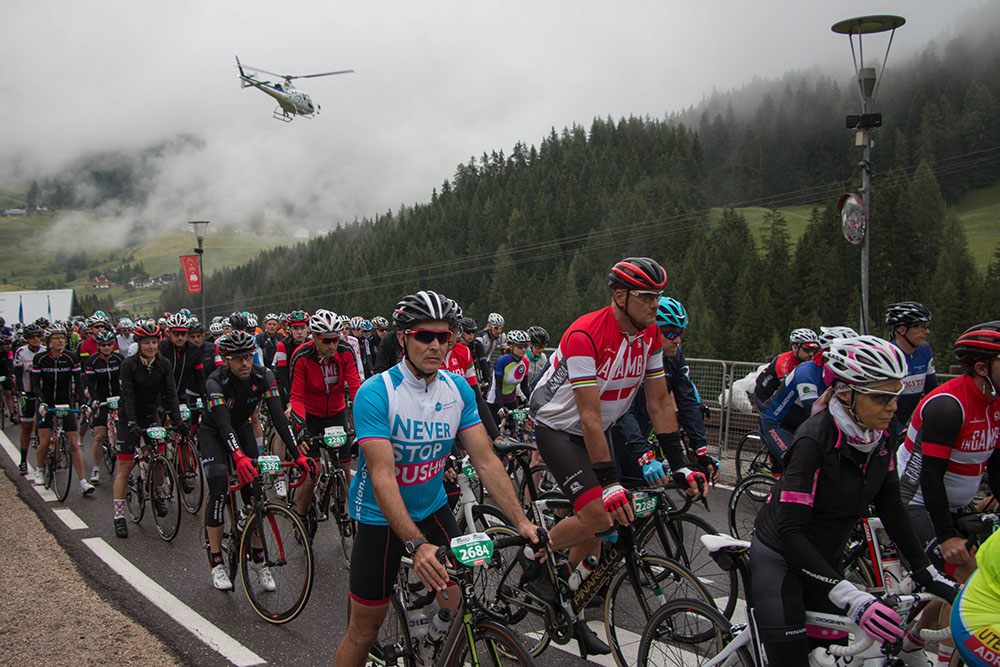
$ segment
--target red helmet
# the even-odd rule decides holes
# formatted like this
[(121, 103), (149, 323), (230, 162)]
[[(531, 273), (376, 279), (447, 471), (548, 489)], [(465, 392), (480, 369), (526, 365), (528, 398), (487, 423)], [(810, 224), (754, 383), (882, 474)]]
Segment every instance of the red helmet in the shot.
[(667, 280), (666, 273), (660, 264), (652, 259), (644, 257), (632, 257), (621, 260), (613, 266), (609, 274), (609, 288), (614, 289), (640, 289), (658, 291), (665, 287)]
[(154, 338), (159, 339), (161, 331), (155, 320), (150, 319), (148, 320), (143, 320), (136, 323), (136, 327), (133, 333), (133, 337), (137, 342), (147, 338)]
[(955, 354), (961, 362), (970, 365), (980, 360), (1000, 355), (1000, 320), (997, 320), (976, 325), (965, 331), (955, 342)]

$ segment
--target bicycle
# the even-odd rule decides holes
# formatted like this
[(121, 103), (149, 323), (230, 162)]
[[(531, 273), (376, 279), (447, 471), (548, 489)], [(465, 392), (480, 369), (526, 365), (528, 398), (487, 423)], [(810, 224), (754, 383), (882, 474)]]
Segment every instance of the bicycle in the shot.
[[(763, 667), (763, 645), (758, 635), (750, 592), (749, 542), (738, 540), (726, 534), (703, 537), (703, 542), (723, 567), (738, 570), (747, 594), (747, 623), (735, 625), (712, 608), (697, 600), (675, 600), (657, 610), (643, 630), (638, 653), (638, 665), (698, 665), (702, 667), (719, 667), (737, 665), (744, 667)], [(851, 640), (849, 644), (815, 648), (810, 652), (809, 665), (832, 665), (834, 658), (852, 656), (852, 661), (872, 667), (895, 664), (892, 660), (899, 652), (901, 644), (877, 644), (851, 618), (835, 614), (806, 611), (806, 621), (808, 625), (849, 633)], [(882, 598), (883, 603), (897, 610), (904, 619), (913, 619), (926, 603), (939, 598), (927, 593), (890, 594)]]
[(58, 500), (63, 503), (68, 496), (72, 475), (72, 458), (71, 447), (68, 437), (63, 429), (63, 418), (71, 414), (79, 414), (80, 410), (72, 409), (70, 405), (64, 404), (58, 404), (50, 408), (42, 404), (43, 409), (51, 411), (53, 417), (52, 434), (48, 451), (44, 464), (44, 488), (53, 490)]
[[(306, 513), (306, 527), (311, 537), (315, 536), (319, 522), (327, 521), (332, 515), (337, 525), (345, 564), (349, 570), (354, 538), (356, 531), (356, 524), (349, 514), (347, 503), (349, 484), (346, 473), (340, 465), (339, 457), (341, 449), (348, 446), (349, 436), (342, 426), (330, 426), (325, 429), (323, 435), (309, 437), (310, 447), (319, 447), (320, 456), (317, 462), (319, 468), (313, 492), (313, 499)], [(294, 506), (295, 493), (289, 493), (289, 506)], [(292, 489), (300, 484), (291, 484)]]
[(757, 514), (769, 497), (773, 486), (776, 482), (775, 478), (768, 474), (753, 474), (744, 478), (733, 491), (729, 501), (727, 517), (730, 535), (738, 539), (749, 540), (753, 532), (753, 527)]
[(457, 473), (456, 482), (460, 490), (460, 498), (454, 509), (460, 533), (464, 534), (470, 531), (481, 532), (490, 526), (499, 525), (513, 525), (503, 511), (491, 505), (483, 504), (477, 499), (473, 484), (478, 483), (479, 488), (483, 487), (474, 466), (471, 462), (470, 457), (466, 455), (460, 462), (450, 461)]
[[(104, 401), (95, 402), (94, 409), (98, 409), (102, 407), (108, 407), (108, 412), (106, 428), (107, 430), (105, 438), (102, 444), (102, 458), (104, 467), (108, 474), (113, 476), (115, 470), (117, 458), (116, 446), (117, 438), (116, 427), (118, 420), (118, 404), (120, 400), (120, 396), (110, 396)], [(98, 462), (94, 462), (95, 467)]]
[[(196, 449), (197, 425), (191, 423), (192, 408), (184, 404), (180, 404), (180, 412), (183, 424), (178, 425), (179, 439), (169, 449), (180, 483), (180, 497), (186, 511), (192, 514), (197, 514), (203, 503), (205, 484), (204, 475)], [(199, 398), (193, 409), (197, 411), (202, 404)]]
[[(129, 475), (126, 492), (126, 508), (133, 523), (138, 524), (143, 517), (147, 497), (152, 499), (154, 507), (153, 518), (159, 536), (165, 541), (171, 541), (177, 536), (181, 518), (177, 479), (173, 466), (162, 452), (165, 452), (167, 429), (161, 426), (151, 426), (142, 433), (142, 453), (136, 456), (136, 463)], [(153, 453), (154, 447), (157, 453)]]
[(738, 443), (735, 454), (735, 466), (738, 483), (750, 475), (761, 474), (776, 476), (780, 475), (776, 467), (773, 456), (765, 445), (758, 432), (750, 431), (745, 434)]
[[(311, 540), (295, 512), (284, 505), (266, 501), (261, 482), (251, 485), (252, 496), (249, 506), (244, 506), (236, 495), (244, 485), (238, 481), (230, 484), (223, 512), (222, 554), (229, 578), (233, 581), (238, 567), (246, 596), (253, 610), (267, 622), (278, 625), (292, 621), (302, 612), (310, 596), (313, 580), (314, 564)], [(266, 479), (295, 464), (281, 461), (277, 456), (261, 456), (255, 460), (259, 471)], [(206, 554), (211, 558), (207, 527), (203, 522), (203, 537)], [(298, 487), (304, 480), (303, 476), (291, 484)], [(259, 550), (260, 561), (252, 557)]]
[(459, 585), (448, 589), (450, 593), (458, 592), (461, 596), (447, 633), (438, 641), (425, 639), (420, 621), (426, 618), (423, 611), (436, 598), (433, 591), (421, 593), (422, 583), (409, 581), (409, 573), (412, 569), (412, 559), (404, 555), (387, 617), (380, 630), (378, 638), (369, 653), (370, 663), (380, 665), (402, 665), (409, 667), (432, 664), (439, 667), (455, 665), (506, 664), (536, 665), (535, 661), (513, 631), (482, 607), (481, 602), (474, 593), (473, 579), (477, 567), (486, 567), (498, 551), (507, 548), (521, 549), (528, 541), (519, 535), (508, 535), (494, 539), (483, 532), (455, 537), (448, 547), (439, 547), (436, 557), (443, 562), (448, 555), (454, 563), (446, 566), (449, 577)]

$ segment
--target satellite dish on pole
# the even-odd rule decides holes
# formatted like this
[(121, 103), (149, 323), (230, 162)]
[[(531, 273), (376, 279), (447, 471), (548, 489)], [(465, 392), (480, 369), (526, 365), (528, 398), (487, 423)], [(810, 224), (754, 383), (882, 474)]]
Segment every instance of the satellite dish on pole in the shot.
[(863, 201), (857, 194), (848, 193), (841, 196), (838, 202), (838, 210), (841, 214), (842, 230), (845, 239), (853, 245), (860, 245), (866, 237), (868, 224), (867, 215)]

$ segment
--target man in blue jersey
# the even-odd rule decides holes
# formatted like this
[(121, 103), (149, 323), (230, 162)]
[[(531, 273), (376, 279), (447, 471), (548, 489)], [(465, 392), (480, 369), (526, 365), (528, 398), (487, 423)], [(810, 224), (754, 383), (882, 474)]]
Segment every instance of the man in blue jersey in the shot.
[(813, 357), (812, 363), (807, 362), (799, 364), (786, 378), (784, 386), (776, 392), (760, 417), (760, 434), (772, 456), (774, 472), (782, 471), (782, 462), (792, 443), (792, 434), (811, 414), (813, 404), (829, 388), (828, 376), (824, 373), (823, 356), (833, 340), (856, 337), (858, 333), (849, 327), (821, 327), (820, 341), (820, 352)]
[(889, 305), (887, 310), (886, 323), (890, 328), (890, 341), (903, 351), (907, 362), (908, 374), (903, 380), (904, 388), (898, 399), (896, 417), (901, 430), (905, 429), (913, 412), (920, 400), (937, 386), (933, 352), (930, 344), (926, 342), (929, 333), (930, 311), (921, 303), (913, 301), (905, 301)]
[[(493, 501), (512, 519), (521, 535), (537, 543), (537, 528), (524, 516), (507, 473), (492, 450), (491, 443), (478, 414), (475, 394), (465, 378), (440, 369), (461, 310), (455, 302), (430, 290), (404, 297), (396, 306), (393, 318), (404, 359), (394, 367), (367, 380), (358, 391), (353, 408), (360, 453), (349, 496), (349, 511), (358, 524), (351, 560), (349, 627), (335, 655), (335, 666), (363, 665), (386, 614), (401, 558), (405, 552), (412, 558), (416, 574), (427, 588), (441, 592), (450, 584), (445, 567), (435, 558), (437, 548), (459, 534), (456, 521), (448, 505), (442, 477), (456, 435), (461, 434), (461, 440)], [(454, 593), (445, 600), (439, 596), (439, 603), (454, 607), (460, 597)]]

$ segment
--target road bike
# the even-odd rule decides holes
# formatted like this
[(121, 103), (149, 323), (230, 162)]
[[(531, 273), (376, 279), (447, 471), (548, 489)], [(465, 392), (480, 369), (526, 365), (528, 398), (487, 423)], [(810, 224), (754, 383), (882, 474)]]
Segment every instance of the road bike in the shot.
[[(320, 456), (317, 460), (318, 472), (313, 492), (313, 499), (306, 513), (306, 527), (311, 537), (315, 536), (319, 522), (327, 521), (332, 517), (337, 525), (345, 565), (349, 569), (351, 556), (356, 529), (356, 523), (349, 515), (347, 503), (349, 483), (346, 473), (340, 465), (340, 455), (343, 448), (348, 447), (349, 435), (342, 426), (330, 426), (325, 429), (322, 436), (309, 437), (310, 447), (319, 447)], [(294, 506), (295, 492), (289, 494), (289, 505)], [(295, 476), (297, 471), (291, 471), (291, 477)], [(292, 484), (293, 489), (299, 484)]]
[[(250, 484), (248, 505), (240, 492), (244, 485), (238, 481), (230, 484), (223, 512), (222, 552), (224, 565), (232, 582), (238, 570), (249, 604), (259, 616), (269, 623), (280, 625), (292, 621), (304, 610), (313, 585), (314, 564), (311, 540), (295, 512), (284, 505), (267, 501), (263, 487), (273, 476), (295, 464), (281, 461), (277, 456), (267, 455), (254, 460), (263, 479)], [(203, 541), (211, 565), (207, 528), (203, 523)], [(299, 486), (305, 479), (301, 477), (291, 486)]]
[[(104, 467), (108, 474), (113, 476), (115, 470), (117, 458), (117, 439), (118, 405), (120, 401), (120, 396), (110, 396), (104, 401), (95, 401), (93, 408), (95, 411), (103, 407), (107, 407), (108, 411), (106, 422), (106, 435), (102, 445), (102, 460)], [(93, 465), (97, 465), (96, 460)]]
[(180, 405), (180, 412), (183, 423), (178, 425), (178, 439), (168, 447), (171, 460), (175, 467), (180, 485), (180, 497), (185, 510), (196, 515), (202, 506), (206, 484), (198, 453), (197, 438), (197, 425), (192, 422), (192, 416), (201, 408), (202, 402), (199, 397), (194, 406)]
[(143, 517), (147, 498), (152, 501), (153, 509), (152, 515), (159, 536), (165, 541), (172, 541), (178, 532), (181, 516), (177, 479), (173, 466), (164, 454), (166, 447), (167, 429), (161, 426), (151, 426), (141, 433), (141, 453), (136, 455), (135, 464), (129, 474), (125, 498), (127, 511), (133, 523), (138, 524)]
[(773, 457), (757, 431), (750, 431), (743, 436), (737, 446), (734, 459), (737, 478), (737, 484), (748, 476), (756, 474), (778, 475), (778, 470)]
[(58, 404), (50, 408), (42, 404), (42, 409), (52, 413), (52, 434), (44, 464), (44, 487), (53, 491), (60, 502), (64, 501), (68, 496), (73, 470), (71, 445), (63, 426), (63, 419), (70, 414), (79, 414), (80, 410), (72, 409), (70, 405), (64, 404)]

